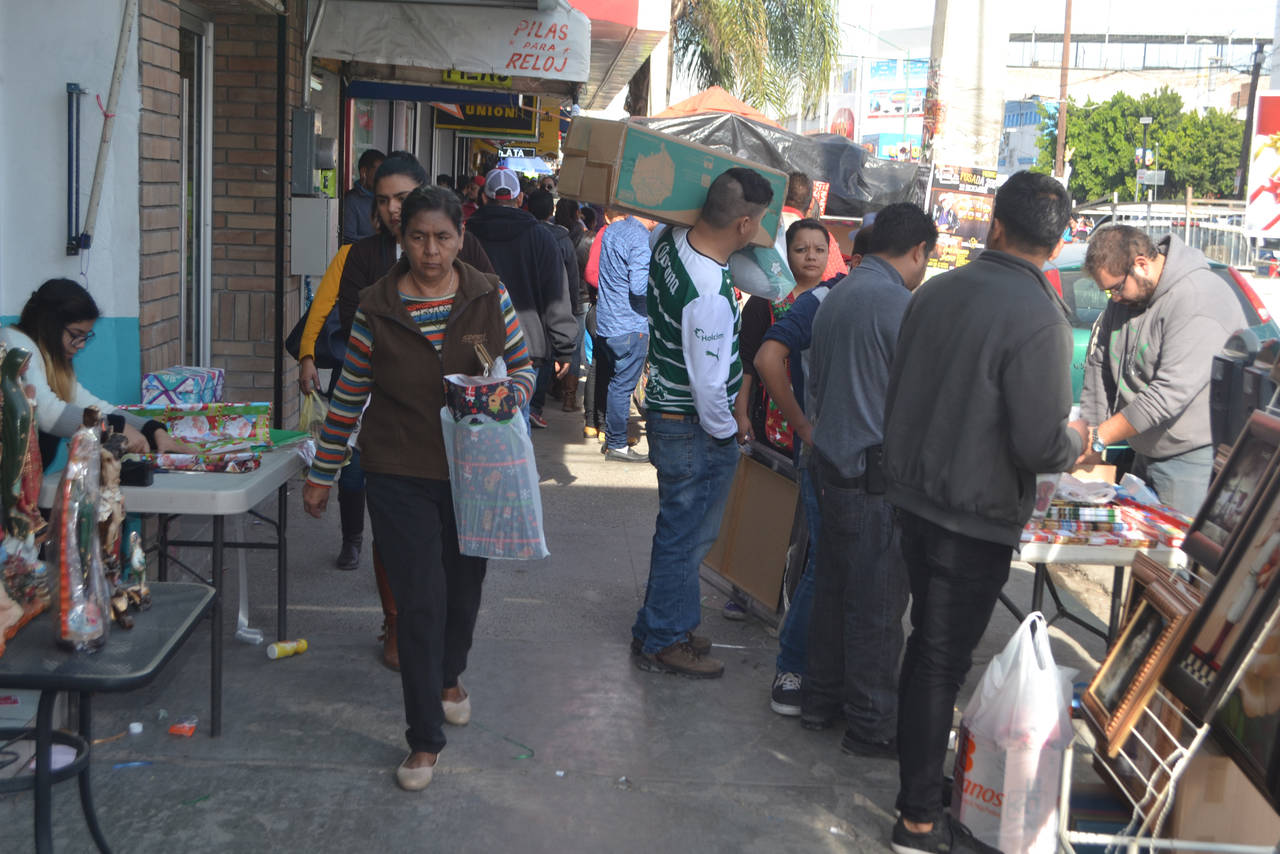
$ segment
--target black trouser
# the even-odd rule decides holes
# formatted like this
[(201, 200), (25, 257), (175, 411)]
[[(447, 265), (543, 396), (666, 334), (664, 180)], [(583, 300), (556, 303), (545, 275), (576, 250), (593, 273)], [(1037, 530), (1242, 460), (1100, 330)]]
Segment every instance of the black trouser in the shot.
[(850, 733), (866, 742), (886, 742), (893, 738), (897, 727), (898, 671), (903, 642), (902, 618), (909, 596), (907, 574), (902, 564), (895, 510), (882, 496), (867, 493), (865, 477), (848, 481), (825, 459), (814, 453), (812, 462), (822, 519), (818, 555), (814, 569), (814, 599), (810, 618), (802, 699), (803, 712), (820, 717), (833, 717), (842, 709)]
[(899, 684), (898, 740), (900, 787), (896, 805), (905, 819), (925, 824), (941, 816), (943, 768), (956, 698), (972, 663), (972, 653), (986, 629), (999, 594), (1010, 573), (1012, 547), (951, 532), (917, 516), (902, 511), (902, 549), (910, 580), (912, 633), (908, 639)]
[(437, 753), (444, 747), (442, 691), (457, 685), (460, 674), (464, 672), (479, 608), (486, 560), (460, 554), (449, 481), (366, 472), (367, 499), (374, 536), (398, 610), (397, 636), (407, 724), (406, 737), (411, 750)]
[(613, 357), (607, 345), (597, 332), (596, 319), (596, 307), (593, 303), (587, 314), (586, 323), (587, 332), (592, 336), (592, 359), (588, 369), (583, 398), (585, 425), (604, 432), (607, 406), (608, 388), (614, 372), (614, 362)]

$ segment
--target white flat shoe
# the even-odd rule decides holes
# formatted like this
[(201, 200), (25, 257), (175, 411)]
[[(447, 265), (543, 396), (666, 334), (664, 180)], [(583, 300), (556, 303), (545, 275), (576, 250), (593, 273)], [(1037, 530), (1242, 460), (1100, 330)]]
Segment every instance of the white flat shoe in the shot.
[(425, 789), (432, 781), (435, 766), (423, 766), (415, 768), (410, 768), (405, 765), (412, 753), (397, 767), (395, 774), (397, 783), (405, 791), (419, 791)]
[(461, 701), (455, 702), (441, 699), (445, 721), (451, 725), (464, 726), (469, 723), (471, 716), (471, 704), (469, 695), (459, 679), (458, 686), (464, 693), (464, 697)]

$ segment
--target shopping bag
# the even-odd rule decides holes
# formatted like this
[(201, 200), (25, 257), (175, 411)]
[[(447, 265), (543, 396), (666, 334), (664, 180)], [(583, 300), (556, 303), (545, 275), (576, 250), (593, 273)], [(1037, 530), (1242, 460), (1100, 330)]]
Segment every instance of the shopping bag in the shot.
[(980, 839), (1004, 852), (1053, 852), (1057, 850), (1058, 800), (1063, 755), (1073, 736), (1069, 709), (1073, 669), (1057, 667), (1051, 652), (1044, 615), (1034, 611), (1023, 622), (1003, 650), (990, 662), (979, 686), (963, 713), (955, 763), (952, 813)]
[(328, 406), (327, 402), (319, 392), (314, 389), (305, 396), (300, 407), (298, 429), (309, 434), (318, 441), (327, 415)]
[(776, 303), (790, 294), (796, 283), (787, 261), (785, 233), (780, 227), (774, 247), (749, 246), (732, 254), (728, 260), (734, 286), (744, 292)]
[(541, 501), (534, 452), (526, 421), (520, 414), (501, 422), (479, 412), (458, 419), (447, 405), (440, 412), (460, 548), (463, 554), (485, 558), (531, 560), (548, 556), (543, 530)]

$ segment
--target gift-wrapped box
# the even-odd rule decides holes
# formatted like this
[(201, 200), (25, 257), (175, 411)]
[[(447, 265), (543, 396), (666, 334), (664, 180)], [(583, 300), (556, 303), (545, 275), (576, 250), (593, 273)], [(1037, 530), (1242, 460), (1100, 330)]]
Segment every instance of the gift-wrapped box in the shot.
[(224, 385), (224, 373), (223, 369), (182, 366), (175, 366), (144, 375), (141, 386), (141, 400), (144, 405), (183, 404), (221, 403)]
[(172, 471), (197, 471), (249, 472), (259, 467), (262, 452), (272, 447), (270, 432), (272, 406), (267, 402), (244, 403), (183, 404), (164, 406), (135, 405), (122, 408), (146, 419), (161, 422), (171, 437), (185, 444), (188, 452), (180, 453), (138, 455), (157, 468)]

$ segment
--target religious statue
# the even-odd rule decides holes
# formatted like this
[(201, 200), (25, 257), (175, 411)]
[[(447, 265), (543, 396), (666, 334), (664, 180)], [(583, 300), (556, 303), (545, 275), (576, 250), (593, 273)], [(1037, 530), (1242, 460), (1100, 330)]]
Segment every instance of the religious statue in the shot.
[(70, 439), (67, 464), (58, 488), (52, 513), (52, 529), (48, 551), (59, 580), (58, 615), (55, 625), (55, 638), (59, 645), (79, 651), (95, 652), (105, 643), (108, 630), (110, 596), (102, 564), (98, 520), (101, 466), (100, 443), (98, 437), (99, 412), (95, 407), (85, 408), (83, 425)]
[(0, 441), (4, 450), (0, 455), (0, 485), (3, 495), (4, 527), (6, 533), (21, 540), (32, 534), (40, 539), (46, 526), (37, 506), (42, 472), (42, 468), (36, 431), (34, 389), (24, 384), (24, 374), (31, 357), (30, 351), (11, 347), (0, 360), (0, 396), (3, 408), (0, 419)]

